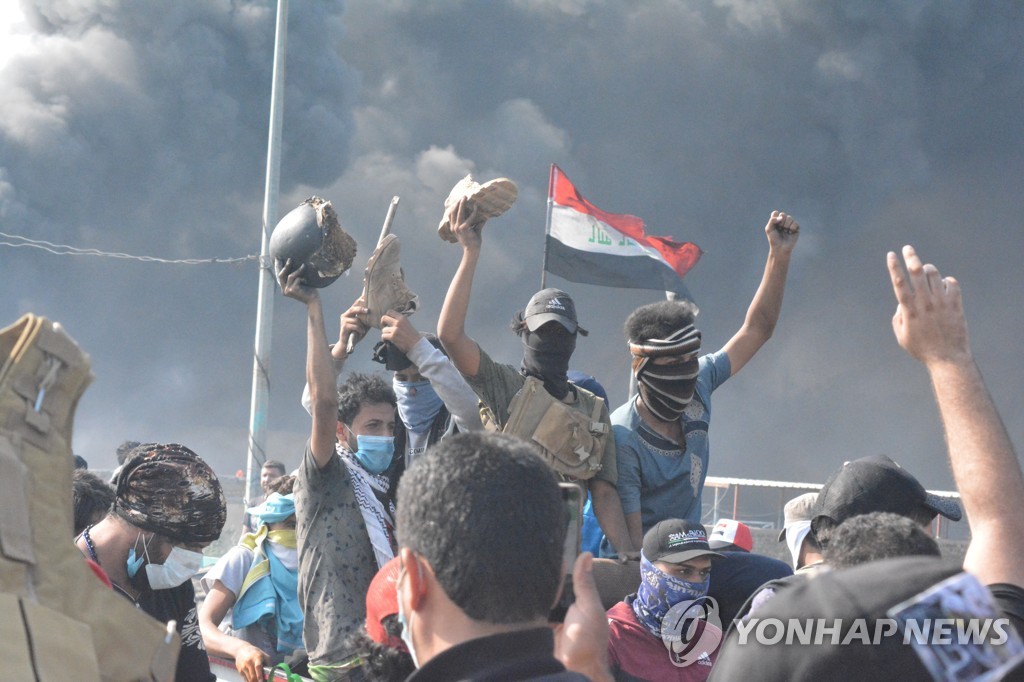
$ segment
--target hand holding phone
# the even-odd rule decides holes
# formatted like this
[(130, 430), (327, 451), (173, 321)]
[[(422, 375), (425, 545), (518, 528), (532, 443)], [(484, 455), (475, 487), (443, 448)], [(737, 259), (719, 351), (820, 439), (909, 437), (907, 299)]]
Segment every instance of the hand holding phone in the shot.
[(548, 622), (563, 622), (566, 612), (575, 599), (572, 574), (576, 559), (580, 552), (581, 544), (583, 500), (584, 492), (580, 485), (575, 483), (559, 482), (567, 518), (567, 530), (563, 550), (563, 568), (564, 572), (562, 588), (559, 598), (549, 614)]

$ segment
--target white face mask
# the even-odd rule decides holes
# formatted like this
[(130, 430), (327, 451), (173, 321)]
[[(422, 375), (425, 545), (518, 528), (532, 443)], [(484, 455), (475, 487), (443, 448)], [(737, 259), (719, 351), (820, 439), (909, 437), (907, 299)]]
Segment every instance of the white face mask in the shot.
[(203, 553), (188, 550), (174, 546), (163, 564), (157, 564), (147, 563), (145, 567), (147, 578), (151, 588), (155, 590), (164, 589), (170, 589), (178, 586), (190, 579), (197, 573), (201, 565)]
[(811, 528), (811, 520), (796, 521), (786, 527), (786, 532), (785, 539), (792, 557), (792, 563), (794, 568), (799, 568), (798, 564), (800, 555), (800, 551), (804, 540), (810, 532)]

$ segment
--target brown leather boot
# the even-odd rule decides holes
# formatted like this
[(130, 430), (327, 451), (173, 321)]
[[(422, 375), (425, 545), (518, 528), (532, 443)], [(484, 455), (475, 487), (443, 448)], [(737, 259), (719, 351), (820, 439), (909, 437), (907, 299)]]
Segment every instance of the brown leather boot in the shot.
[[(29, 313), (0, 332), (0, 505), (0, 624), (0, 655), (6, 655), (4, 678), (52, 680), (173, 680), (180, 642), (175, 632), (168, 636), (166, 626), (144, 614), (97, 579), (73, 543), (71, 431), (78, 400), (92, 379), (89, 359), (59, 325)], [(30, 667), (11, 672), (7, 661)]]
[(364, 276), (364, 298), (366, 308), (370, 311), (364, 317), (364, 321), (368, 326), (380, 329), (382, 316), (390, 309), (408, 316), (415, 312), (418, 306), (418, 296), (406, 286), (400, 264), (400, 241), (395, 235), (389, 234), (380, 243), (368, 261)]

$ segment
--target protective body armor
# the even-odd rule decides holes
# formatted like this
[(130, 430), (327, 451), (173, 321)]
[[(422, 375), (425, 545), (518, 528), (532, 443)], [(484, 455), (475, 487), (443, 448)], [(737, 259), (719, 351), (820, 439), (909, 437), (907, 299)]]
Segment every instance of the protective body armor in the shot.
[(509, 418), (501, 429), (485, 407), (481, 415), (486, 429), (497, 430), (522, 438), (533, 444), (542, 458), (559, 474), (582, 480), (591, 479), (601, 468), (601, 462), (607, 441), (611, 436), (609, 425), (600, 420), (603, 400), (582, 388), (576, 387), (582, 398), (590, 397), (593, 407), (588, 415), (553, 397), (545, 389), (542, 381), (534, 377), (526, 377), (525, 383), (509, 403)]
[(5, 680), (173, 680), (180, 643), (178, 635), (133, 606), (98, 579), (73, 543), (71, 430), (77, 401), (93, 378), (88, 358), (58, 324), (28, 313), (11, 326), (0, 330), (0, 561), (0, 659)]

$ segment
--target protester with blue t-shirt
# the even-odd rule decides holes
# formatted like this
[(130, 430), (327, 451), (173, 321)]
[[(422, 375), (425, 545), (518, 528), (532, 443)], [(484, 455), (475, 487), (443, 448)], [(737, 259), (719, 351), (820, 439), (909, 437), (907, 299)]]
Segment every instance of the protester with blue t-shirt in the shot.
[(687, 301), (671, 300), (645, 305), (632, 312), (626, 323), (633, 370), (639, 392), (611, 415), (617, 450), (618, 474), (617, 487), (630, 536), (635, 546), (640, 546), (645, 531), (661, 520), (678, 517), (697, 524), (701, 518), (701, 498), (709, 461), (708, 438), (712, 392), (742, 368), (771, 336), (779, 317), (791, 254), (799, 235), (799, 225), (791, 216), (774, 210), (765, 228), (770, 249), (763, 277), (748, 310), (743, 325), (721, 350), (698, 358), (702, 334), (693, 326), (697, 308)]

